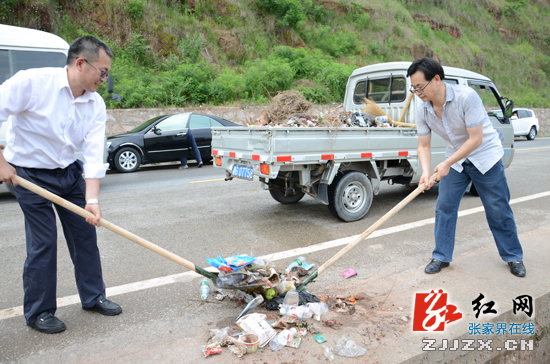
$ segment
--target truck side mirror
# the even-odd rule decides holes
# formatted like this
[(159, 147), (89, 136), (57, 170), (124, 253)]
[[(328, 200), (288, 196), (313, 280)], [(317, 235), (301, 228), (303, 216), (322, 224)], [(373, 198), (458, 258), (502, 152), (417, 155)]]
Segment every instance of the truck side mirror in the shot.
[(507, 118), (511, 118), (513, 109), (514, 107), (514, 101), (512, 100), (507, 100), (505, 104), (505, 111), (504, 113)]
[(111, 74), (108, 77), (108, 87), (109, 97), (105, 100), (107, 101), (112, 100), (116, 102), (120, 102), (121, 101), (121, 97), (117, 94), (113, 93), (114, 91), (114, 80)]

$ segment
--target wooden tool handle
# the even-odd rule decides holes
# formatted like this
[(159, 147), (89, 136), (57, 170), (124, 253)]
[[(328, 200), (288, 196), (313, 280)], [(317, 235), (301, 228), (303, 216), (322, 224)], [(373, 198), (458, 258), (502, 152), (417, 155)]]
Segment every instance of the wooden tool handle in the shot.
[(410, 95), (409, 95), (406, 103), (399, 118), (398, 123), (402, 123), (403, 120), (406, 114), (408, 108), (412, 100), (413, 94), (414, 93), (410, 93)]
[[(351, 250), (370, 235), (399, 211), (404, 207), (426, 188), (425, 184), (420, 185), (403, 200), (382, 217), (358, 237), (321, 266), (317, 271), (317, 276), (319, 275)], [(436, 179), (438, 173), (434, 173), (430, 178), (428, 183), (430, 183)]]
[[(104, 227), (140, 245), (156, 253), (181, 265), (193, 271), (197, 271), (195, 265), (189, 261), (154, 244), (102, 218), (100, 218), (99, 225)], [(95, 217), (95, 215), (88, 211), (54, 194), (19, 176), (16, 176), (18, 184), (27, 189), (51, 201), (52, 202), (69, 210), (84, 218), (91, 217)]]

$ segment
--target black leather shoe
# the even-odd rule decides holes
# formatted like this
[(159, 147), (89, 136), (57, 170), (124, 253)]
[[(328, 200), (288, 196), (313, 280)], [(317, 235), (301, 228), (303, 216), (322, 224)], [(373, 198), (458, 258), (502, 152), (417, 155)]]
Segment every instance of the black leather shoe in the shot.
[(515, 262), (508, 262), (509, 267), (510, 265), (510, 270), (512, 274), (518, 277), (525, 277), (526, 273), (526, 269), (522, 261), (517, 261)]
[(103, 315), (110, 316), (118, 315), (122, 312), (122, 308), (117, 304), (107, 299), (103, 295), (99, 295), (96, 300), (96, 304), (91, 307), (83, 307), (84, 310), (97, 312)]
[(40, 314), (39, 314), (36, 321), (28, 326), (33, 328), (40, 332), (49, 334), (53, 334), (58, 333), (63, 331), (67, 328), (64, 323), (49, 312), (46, 311)]
[(442, 262), (436, 259), (432, 259), (432, 261), (427, 265), (425, 269), (425, 273), (432, 274), (439, 273), (443, 267), (444, 268), (449, 267), (450, 263), (448, 262)]

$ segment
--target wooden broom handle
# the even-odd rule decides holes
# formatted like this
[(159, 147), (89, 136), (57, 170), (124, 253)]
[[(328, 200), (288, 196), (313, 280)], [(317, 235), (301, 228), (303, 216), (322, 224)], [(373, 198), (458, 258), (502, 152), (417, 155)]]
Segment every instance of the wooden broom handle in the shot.
[[(403, 200), (382, 217), (358, 237), (321, 266), (317, 271), (317, 275), (319, 275), (351, 250), (381, 226), (404, 207), (426, 188), (425, 184), (420, 185)], [(437, 178), (437, 172), (429, 178), (428, 185)]]
[[(181, 265), (193, 271), (196, 271), (195, 265), (189, 261), (154, 244), (102, 218), (99, 221), (99, 225), (104, 227), (156, 253)], [(88, 211), (54, 194), (19, 176), (16, 176), (18, 184), (27, 189), (47, 199), (56, 204), (85, 218), (90, 217), (95, 217), (95, 215)]]
[(406, 112), (412, 100), (413, 94), (414, 93), (410, 93), (410, 95), (409, 95), (406, 103), (399, 118), (398, 123), (402, 123), (403, 120), (406, 114)]

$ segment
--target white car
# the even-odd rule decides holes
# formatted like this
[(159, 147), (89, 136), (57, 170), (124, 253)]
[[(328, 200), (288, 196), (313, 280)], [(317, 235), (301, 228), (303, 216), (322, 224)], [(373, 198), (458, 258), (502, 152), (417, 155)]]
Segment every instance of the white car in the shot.
[[(512, 112), (511, 122), (513, 126), (514, 132), (514, 137), (521, 136), (525, 136), (529, 140), (534, 140), (540, 129), (538, 117), (535, 114), (533, 110), (526, 108), (514, 108)], [(495, 114), (499, 117), (502, 117), (502, 110), (494, 110), (490, 112)]]

